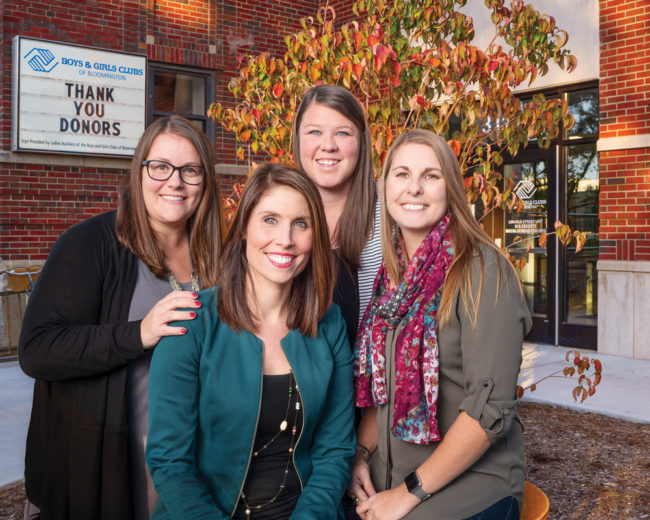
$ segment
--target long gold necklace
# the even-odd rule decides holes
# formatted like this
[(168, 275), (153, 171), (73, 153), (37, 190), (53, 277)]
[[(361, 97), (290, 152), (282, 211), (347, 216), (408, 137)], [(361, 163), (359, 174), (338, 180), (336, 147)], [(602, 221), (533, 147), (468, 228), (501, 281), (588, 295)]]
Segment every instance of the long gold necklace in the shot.
[[(298, 416), (301, 406), (297, 396), (294, 408), (295, 412), (291, 434), (291, 439), (288, 450), (287, 462), (284, 469), (283, 478), (278, 490), (272, 497), (262, 504), (256, 505), (252, 505), (247, 502), (245, 494), (242, 492), (240, 497), (246, 509), (245, 510), (246, 519), (250, 520), (253, 511), (258, 511), (270, 504), (277, 502), (280, 495), (286, 487), (286, 481), (288, 477), (290, 464), (292, 460), (292, 455), (295, 447), (296, 439)], [(253, 452), (253, 456), (256, 457), (273, 443), (288, 427), (288, 418), (295, 385), (295, 391), (298, 392), (298, 385), (293, 375), (292, 371), (289, 372), (290, 376), (288, 394), (288, 400), (284, 418), (280, 424), (279, 431), (266, 443), (259, 449)]]

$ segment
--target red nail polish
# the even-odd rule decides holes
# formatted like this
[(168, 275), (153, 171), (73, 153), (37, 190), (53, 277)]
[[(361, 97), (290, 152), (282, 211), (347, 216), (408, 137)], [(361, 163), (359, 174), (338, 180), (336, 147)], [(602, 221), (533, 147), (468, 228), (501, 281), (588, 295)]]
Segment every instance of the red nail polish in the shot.
[(195, 299), (196, 298), (198, 297), (198, 293), (194, 293), (193, 291), (192, 295)]
[(201, 302), (199, 301), (195, 301), (195, 306), (197, 307), (201, 307)]
[(181, 328), (182, 334), (185, 334), (187, 332), (186, 328)]
[(189, 313), (191, 318), (193, 318), (197, 315), (196, 314), (195, 312), (191, 312)]

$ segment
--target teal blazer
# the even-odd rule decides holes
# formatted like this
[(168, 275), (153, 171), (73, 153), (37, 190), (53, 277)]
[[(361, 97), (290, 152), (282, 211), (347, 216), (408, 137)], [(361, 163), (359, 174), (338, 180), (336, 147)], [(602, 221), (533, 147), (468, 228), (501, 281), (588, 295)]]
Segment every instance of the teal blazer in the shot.
[[(149, 434), (145, 458), (160, 499), (151, 519), (227, 519), (234, 512), (246, 475), (254, 441), (261, 401), (263, 342), (246, 330), (235, 331), (219, 319), (216, 309), (217, 289), (208, 289), (198, 293), (202, 305), (194, 320), (178, 323), (187, 329), (186, 335), (165, 337), (156, 347), (151, 365), (149, 383)], [(294, 453), (294, 461), (303, 489), (291, 519), (336, 519), (340, 500), (347, 485), (355, 447), (352, 358), (344, 321), (337, 306), (333, 304), (319, 324), (316, 337), (303, 336), (298, 330), (291, 330), (280, 342), (294, 373), (303, 404), (304, 422)]]

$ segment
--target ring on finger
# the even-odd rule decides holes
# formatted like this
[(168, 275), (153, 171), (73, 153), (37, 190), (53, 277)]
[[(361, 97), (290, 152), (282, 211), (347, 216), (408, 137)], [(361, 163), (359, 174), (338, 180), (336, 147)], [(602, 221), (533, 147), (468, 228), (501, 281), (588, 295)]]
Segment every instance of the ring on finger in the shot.
[(359, 497), (355, 497), (354, 500), (355, 505), (358, 505), (359, 501)]

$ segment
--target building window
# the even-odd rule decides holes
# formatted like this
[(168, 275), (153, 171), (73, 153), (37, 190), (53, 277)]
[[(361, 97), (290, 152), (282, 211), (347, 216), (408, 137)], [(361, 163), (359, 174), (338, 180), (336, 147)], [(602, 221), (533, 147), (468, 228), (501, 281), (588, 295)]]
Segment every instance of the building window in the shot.
[(597, 322), (597, 276), (599, 215), (599, 164), (596, 146), (599, 130), (599, 115), (598, 88), (592, 88), (569, 91), (564, 93), (569, 105), (569, 109), (575, 120), (573, 128), (565, 132), (563, 143), (563, 154), (564, 184), (566, 204), (564, 218), (571, 227), (580, 230), (586, 234), (587, 241), (581, 253), (576, 254), (575, 247), (566, 248), (564, 259), (564, 280), (565, 288), (562, 320), (568, 324), (575, 324), (596, 326)]
[(204, 70), (155, 64), (150, 63), (148, 79), (148, 124), (161, 117), (174, 114), (182, 116), (192, 121), (208, 135), (210, 142), (214, 142), (214, 123), (206, 114), (208, 107), (213, 100), (215, 89), (215, 80), (213, 72)]

